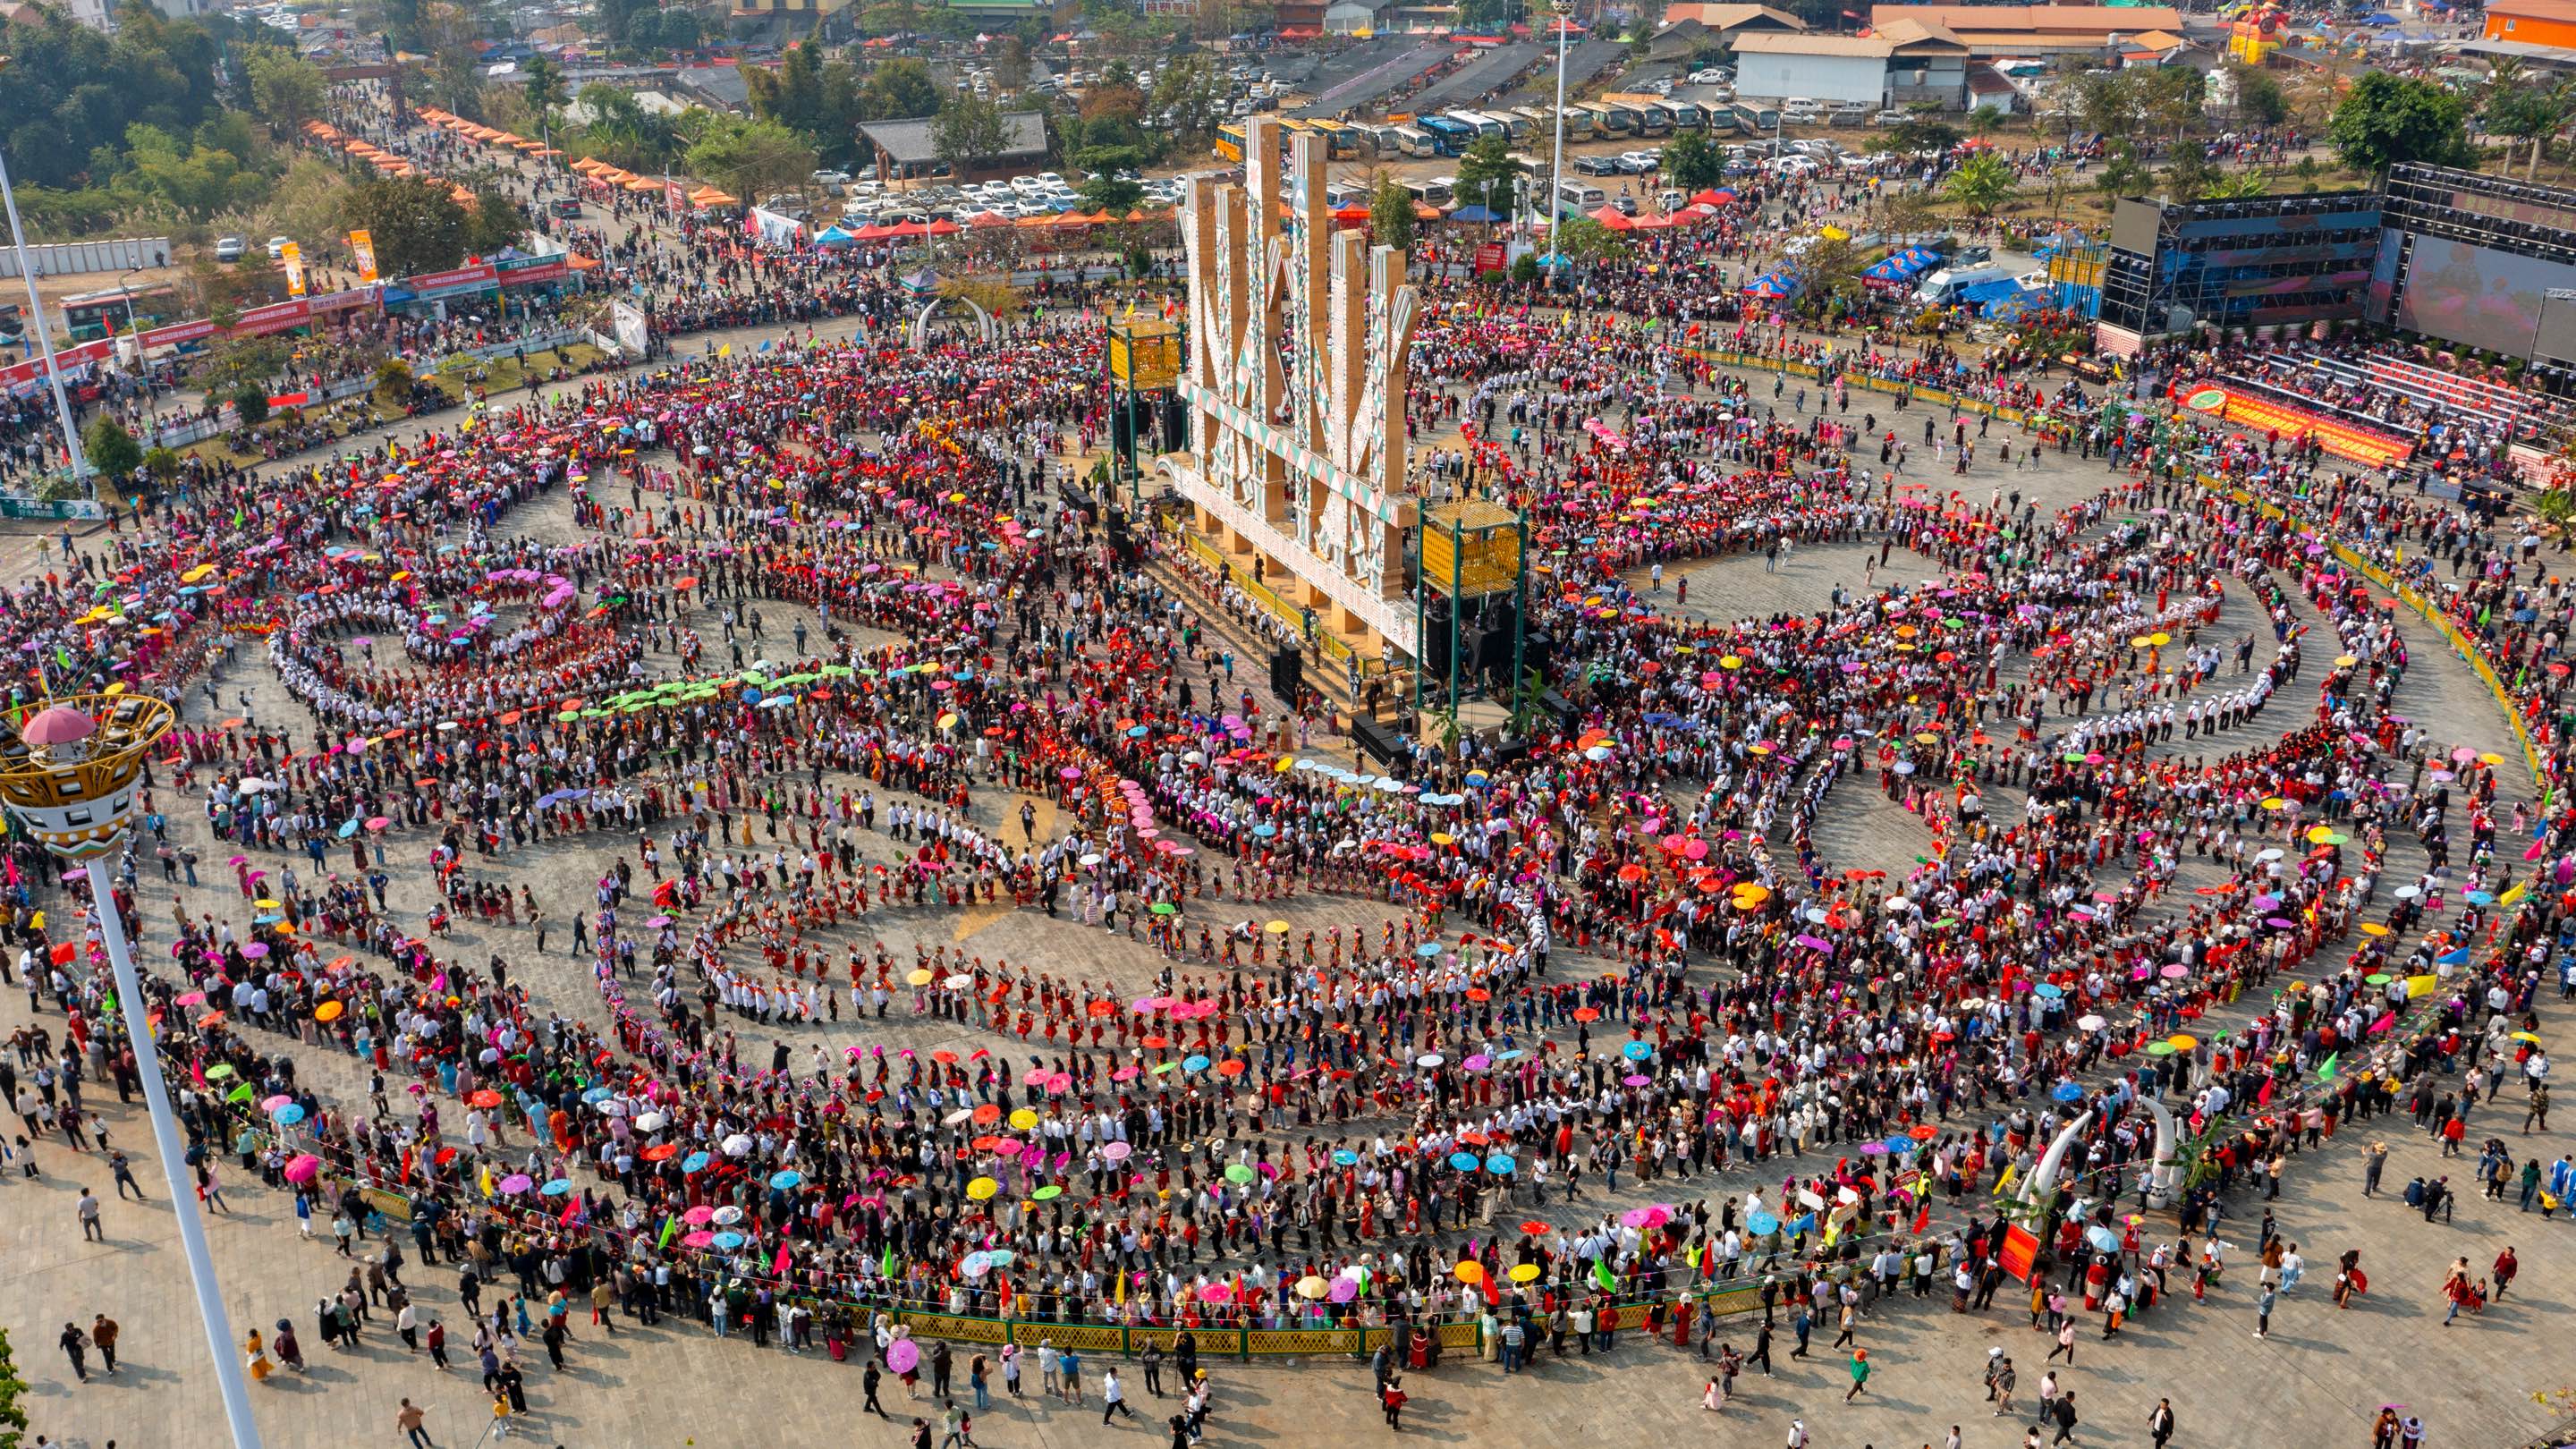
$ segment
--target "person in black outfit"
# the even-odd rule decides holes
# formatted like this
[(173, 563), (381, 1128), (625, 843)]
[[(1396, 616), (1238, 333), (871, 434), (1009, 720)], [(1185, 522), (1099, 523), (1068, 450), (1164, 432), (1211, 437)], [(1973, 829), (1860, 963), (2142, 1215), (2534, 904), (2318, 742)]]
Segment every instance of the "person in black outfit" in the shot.
[(1758, 1364), (1765, 1377), (1772, 1377), (1771, 1345), (1773, 1333), (1770, 1323), (1766, 1322), (1758, 1327), (1755, 1350), (1747, 1360), (1747, 1365)]
[(2072, 1437), (2078, 1421), (2073, 1404), (2073, 1393), (2069, 1391), (2061, 1394), (2056, 1402), (2054, 1411), (2058, 1429), (2052, 1445), (2067, 1443)]
[(863, 1376), (864, 1412), (871, 1412), (882, 1418), (891, 1419), (880, 1403), (878, 1395), (883, 1373), (873, 1359), (866, 1367)]

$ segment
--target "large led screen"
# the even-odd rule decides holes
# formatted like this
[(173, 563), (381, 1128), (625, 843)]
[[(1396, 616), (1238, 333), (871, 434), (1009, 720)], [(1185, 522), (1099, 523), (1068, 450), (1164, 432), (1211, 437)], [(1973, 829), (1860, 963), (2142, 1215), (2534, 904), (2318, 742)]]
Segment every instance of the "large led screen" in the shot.
[(2546, 293), (2553, 288), (2576, 288), (2576, 267), (2419, 234), (2414, 241), (2396, 317), (2398, 328), (2515, 357), (2529, 357)]

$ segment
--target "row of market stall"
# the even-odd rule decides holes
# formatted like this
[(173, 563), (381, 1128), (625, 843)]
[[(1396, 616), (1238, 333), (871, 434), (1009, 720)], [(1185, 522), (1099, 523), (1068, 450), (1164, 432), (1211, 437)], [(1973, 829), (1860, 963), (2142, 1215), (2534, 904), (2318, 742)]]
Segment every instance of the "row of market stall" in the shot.
[[(314, 120), (305, 122), (304, 133), (316, 145), (338, 150), (371, 166), (387, 177), (439, 179), (420, 170), (411, 160), (359, 138), (348, 136), (325, 122)], [(470, 204), (475, 196), (468, 188), (449, 182), (450, 195), (460, 204)]]

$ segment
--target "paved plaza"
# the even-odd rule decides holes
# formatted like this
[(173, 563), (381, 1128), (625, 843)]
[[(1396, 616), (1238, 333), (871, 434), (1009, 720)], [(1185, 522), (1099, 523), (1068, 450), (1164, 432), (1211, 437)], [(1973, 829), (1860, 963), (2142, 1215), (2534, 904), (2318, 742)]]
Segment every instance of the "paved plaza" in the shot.
[[(1782, 1317), (1775, 1376), (1747, 1375), (1722, 1413), (1700, 1408), (1706, 1375), (1690, 1350), (1628, 1332), (1605, 1354), (1547, 1355), (1518, 1376), (1458, 1356), (1406, 1380), (1412, 1397), (1399, 1435), (1383, 1424), (1366, 1364), (1346, 1359), (1214, 1361), (1209, 1445), (1327, 1444), (1407, 1438), (1508, 1445), (1690, 1441), (1775, 1447), (1802, 1418), (1818, 1449), (1916, 1449), (1958, 1429), (1962, 1449), (2020, 1449), (2031, 1419), (1996, 1416), (1981, 1381), (1990, 1348), (2015, 1358), (2026, 1410), (2047, 1368), (2076, 1396), (2079, 1445), (2147, 1445), (2149, 1409), (2170, 1398), (2182, 1446), (2364, 1446), (2381, 1405), (2406, 1404), (2441, 1445), (2520, 1449), (2562, 1422), (2553, 1392), (2576, 1384), (2576, 1213), (2551, 1220), (2477, 1197), (2468, 1159), (2449, 1159), (2402, 1115), (2352, 1124), (2295, 1162), (2278, 1202), (2230, 1201), (2235, 1266), (2202, 1302), (2181, 1291), (2104, 1342), (2098, 1317), (2084, 1326), (2070, 1367), (2009, 1286), (1990, 1312), (1954, 1316), (1946, 1292), (1885, 1300), (1858, 1333), (1876, 1370), (1860, 1403), (1844, 1406), (1847, 1364), (1823, 1330), (1803, 1361)], [(52, 1141), (32, 1148), (36, 1176), (0, 1171), (0, 1321), (10, 1334), (34, 1431), (69, 1449), (221, 1443), (222, 1410), (141, 1112), (92, 1087), (106, 1134), (132, 1155), (152, 1202), (115, 1201), (104, 1163)], [(524, 1356), (533, 1415), (512, 1423), (512, 1438), (571, 1446), (907, 1445), (913, 1414), (938, 1422), (938, 1405), (884, 1385), (888, 1424), (861, 1415), (860, 1367), (715, 1337), (699, 1323), (619, 1324), (611, 1338), (576, 1315), (566, 1369)], [(451, 1270), (412, 1262), (404, 1274), (422, 1311), (457, 1328), (452, 1372), (404, 1349), (380, 1316), (354, 1352), (325, 1348), (312, 1330), (313, 1306), (350, 1277), (326, 1230), (301, 1235), (290, 1199), (230, 1170), (209, 1231), (235, 1333), (294, 1320), (310, 1369), (276, 1374), (251, 1390), (267, 1443), (284, 1448), (399, 1443), (398, 1401), (422, 1405), (437, 1446), (475, 1445), (490, 1429)], [(498, 955), (545, 1009), (609, 1024), (599, 992), (562, 930), (634, 837), (598, 834), (465, 861), (469, 872), (531, 890), (557, 929), (543, 958), (529, 929), (461, 920), (440, 953), (475, 962)], [(1146, 991), (1164, 958), (1141, 942), (1031, 910), (899, 906), (829, 932), (832, 941), (1041, 965), (1058, 975)], [(1859, 592), (1875, 543), (1803, 550), (1772, 570), (1757, 553), (1667, 570), (1664, 601), (1688, 578), (1688, 614), (1717, 620), (1823, 608), (1836, 585)], [(1098, 1358), (1085, 1370), (1084, 1405), (1000, 1398), (974, 1421), (981, 1446), (1163, 1444), (1170, 1410), (1128, 1376), (1137, 1419), (1102, 1425)], [(2443, 740), (2501, 749), (2510, 738), (2482, 686), (2414, 620), (2415, 661), (2394, 704)], [(1817, 826), (1818, 847), (1834, 865), (1898, 870), (1930, 841), (1917, 820), (1857, 775), (1838, 786)], [(727, 1016), (747, 1057), (782, 1042), (799, 1064), (855, 1046), (970, 1049), (993, 1039), (898, 1007), (888, 1020), (768, 1028)], [(242, 714), (311, 737), (311, 723), (253, 648), (186, 701), (191, 720)], [(166, 955), (172, 913), (239, 915), (245, 901), (218, 865), (192, 890), (144, 873), (136, 931), (143, 963)], [(2253, 1336), (2253, 1218), (2268, 1206), (2310, 1266), (2260, 1341)], [(1643, 1190), (1631, 1183), (1545, 1206), (1553, 1218), (1777, 1187), (1782, 1163)], [(1311, 894), (1271, 903), (1210, 903), (1212, 918), (1285, 917), (1297, 928), (1375, 931), (1393, 908), (1353, 895)], [(2479, 1274), (2510, 1244), (2523, 1265), (2510, 1297), (2444, 1328), (2443, 1273), (2461, 1257)], [(2039, 469), (1972, 477), (1978, 497), (1999, 481), (2054, 509), (2110, 481), (2100, 466), (2050, 454)], [(119, 1370), (76, 1381), (55, 1335), (102, 1312), (123, 1325)], [(2521, 1137), (2519, 1097), (2471, 1115), (2470, 1145), (2491, 1134), (2546, 1162), (2575, 1149), (2563, 1117), (2549, 1133)], [(435, 900), (422, 837), (390, 840), (391, 911), (415, 919)], [(1018, 841), (1023, 803), (1041, 841), (1059, 829), (1051, 801), (987, 787), (974, 799), (973, 822)], [(297, 1066), (328, 1101), (364, 1104), (369, 1074), (354, 1056), (302, 1047)], [(2453, 1221), (2428, 1223), (2394, 1197), (2409, 1177), (2448, 1174), (2461, 1193)], [(578, 534), (558, 492), (506, 520), (512, 531), (560, 542)], [(175, 834), (219, 862), (197, 801), (163, 790)], [(2357, 1248), (2371, 1291), (2340, 1311), (2328, 1299), (2335, 1258)], [(2214, 637), (2231, 641), (2259, 624), (2249, 593), (2233, 582)], [(105, 1198), (105, 1242), (84, 1243), (73, 1207), (82, 1186)], [(769, 639), (821, 622), (798, 606), (760, 603)], [(2364, 1199), (2361, 1145), (2387, 1142), (2386, 1192)], [(1911, 582), (1933, 565), (1897, 549), (1877, 583)], [(31, 535), (0, 540), (0, 563), (41, 570)], [(2243, 749), (2300, 722), (2282, 708), (2230, 743)], [(23, 993), (0, 993), (0, 1033), (31, 1020)], [(2553, 1045), (2576, 1011), (2551, 999), (2540, 1010)], [(1749, 1350), (1759, 1316), (1726, 1321), (1720, 1338)], [(2392, 874), (2421, 865), (2411, 837), (2391, 853)], [(895, 860), (899, 847), (881, 835), (862, 859)], [(1813, 1149), (1790, 1169), (1820, 1171), (1832, 1158)], [(2150, 1214), (2147, 1232), (2172, 1240), (2175, 1220)], [(1561, 972), (1605, 967), (1564, 951)], [(2517, 758), (2507, 793), (2533, 789)]]

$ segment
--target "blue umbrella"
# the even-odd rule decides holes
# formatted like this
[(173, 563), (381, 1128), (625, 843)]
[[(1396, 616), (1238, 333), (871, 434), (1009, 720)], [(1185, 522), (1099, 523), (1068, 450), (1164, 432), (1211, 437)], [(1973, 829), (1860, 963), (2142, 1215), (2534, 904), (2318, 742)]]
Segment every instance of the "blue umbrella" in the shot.
[(1426, 959), (1437, 956), (1441, 953), (1442, 947), (1438, 942), (1425, 942), (1416, 947), (1416, 955)]
[(354, 818), (343, 823), (337, 830), (337, 836), (341, 839), (347, 839), (355, 836), (361, 827), (361, 822)]
[(569, 1179), (556, 1178), (548, 1181), (541, 1186), (542, 1195), (550, 1197), (560, 1197), (568, 1195), (573, 1189), (573, 1184)]
[(1185, 1071), (1196, 1073), (1203, 1071), (1209, 1066), (1209, 1057), (1199, 1054), (1193, 1054), (1185, 1059), (1182, 1065)]
[(1892, 1155), (1902, 1156), (1912, 1151), (1916, 1145), (1909, 1135), (1899, 1134), (1885, 1140), (1886, 1150)]
[(1511, 1155), (1498, 1153), (1488, 1156), (1485, 1162), (1486, 1170), (1496, 1175), (1512, 1175), (1516, 1170), (1516, 1161)]
[(2041, 982), (2032, 987), (2035, 994), (2045, 999), (2057, 999), (2063, 997), (2063, 989), (2053, 983)]
[(2081, 1100), (2086, 1095), (2080, 1086), (2071, 1082), (2062, 1082), (2054, 1088), (2051, 1095), (2056, 1101), (2070, 1103)]
[(1631, 1041), (1621, 1048), (1625, 1057), (1633, 1061), (1642, 1061), (1648, 1059), (1654, 1053), (1651, 1045), (1642, 1041)]
[(603, 1085), (590, 1087), (582, 1093), (581, 1099), (586, 1105), (605, 1100), (614, 1095), (613, 1089)]
[(276, 1122), (284, 1126), (292, 1126), (303, 1120), (306, 1114), (304, 1107), (296, 1103), (288, 1103), (277, 1110), (274, 1116)]
[(691, 1153), (683, 1162), (682, 1167), (683, 1172), (692, 1174), (701, 1170), (708, 1166), (712, 1159), (709, 1153), (701, 1151)]
[(1275, 824), (1263, 823), (1254, 827), (1253, 832), (1258, 838), (1273, 838), (1278, 832)]
[(746, 1240), (741, 1233), (730, 1231), (715, 1233), (712, 1243), (716, 1248), (729, 1251), (741, 1247)]
[(1755, 1212), (1748, 1217), (1746, 1224), (1749, 1231), (1755, 1236), (1768, 1236), (1777, 1232), (1781, 1225), (1777, 1217), (1767, 1212)]
[(801, 1172), (791, 1169), (783, 1169), (770, 1176), (769, 1186), (775, 1189), (791, 1189), (801, 1184), (803, 1180)]
[(2086, 1229), (2086, 1241), (2100, 1251), (2116, 1251), (2120, 1245), (2120, 1238), (2108, 1229), (2097, 1225)]
[(1451, 1154), (1449, 1161), (1451, 1166), (1461, 1171), (1471, 1172), (1479, 1168), (1479, 1160), (1473, 1153), (1462, 1151)]
[(1356, 1165), (1359, 1160), (1356, 1153), (1348, 1150), (1338, 1150), (1333, 1155), (1332, 1161), (1339, 1166), (1346, 1166)]

